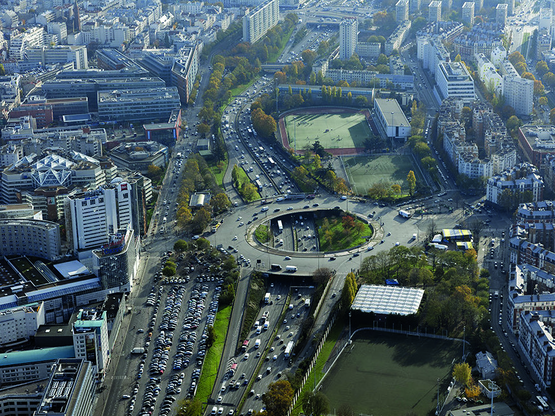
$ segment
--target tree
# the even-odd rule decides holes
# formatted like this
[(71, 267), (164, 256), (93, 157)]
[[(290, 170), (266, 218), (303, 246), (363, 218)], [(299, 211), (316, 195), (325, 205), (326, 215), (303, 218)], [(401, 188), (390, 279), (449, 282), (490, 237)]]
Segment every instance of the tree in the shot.
[(201, 416), (202, 412), (202, 405), (199, 400), (193, 399), (195, 400), (187, 400), (183, 401), (177, 413), (177, 416)]
[(421, 159), (421, 163), (424, 168), (429, 171), (431, 171), (435, 170), (437, 166), (437, 162), (435, 158), (432, 158), (431, 156), (427, 156)]
[(522, 124), (521, 120), (517, 117), (515, 116), (511, 116), (508, 120), (506, 124), (507, 129), (512, 133), (516, 131)]
[(326, 396), (322, 392), (318, 392), (306, 391), (301, 400), (301, 404), (305, 415), (316, 416), (320, 416), (329, 414), (329, 402)]
[(210, 241), (205, 238), (200, 238), (196, 240), (196, 245), (198, 250), (202, 250), (206, 249), (210, 247)]
[(396, 195), (400, 195), (401, 193), (401, 185), (397, 184), (392, 184), (394, 185), (391, 185), (392, 192), (396, 194)]
[(154, 180), (158, 180), (162, 174), (163, 172), (162, 168), (158, 167), (160, 166), (153, 165), (149, 165), (147, 169), (147, 175), (150, 179)]
[(0, 64), (0, 76), (4, 76), (5, 74), (5, 69), (3, 65), (4, 64)]
[(539, 77), (543, 77), (548, 71), (549, 73), (549, 68), (546, 62), (542, 60), (537, 62), (535, 68), (537, 73)]
[(407, 176), (407, 180), (409, 188), (409, 193), (412, 198), (413, 195), (415, 190), (416, 184), (416, 178), (414, 172), (411, 170), (410, 170)]
[(471, 379), (471, 369), (468, 363), (459, 363), (454, 365), (452, 374), (455, 379), (459, 384), (463, 386), (467, 386)]
[(177, 252), (183, 252), (187, 250), (188, 249), (188, 245), (186, 241), (181, 239), (179, 240), (177, 240), (174, 244), (174, 250)]
[(178, 211), (176, 216), (177, 218), (178, 223), (177, 223), (179, 227), (183, 228), (187, 226), (190, 222), (192, 219), (192, 214), (188, 206), (181, 206)]
[(343, 404), (338, 408), (337, 413), (337, 415), (340, 416), (355, 416), (354, 413), (353, 409), (347, 404)]
[(534, 83), (534, 95), (539, 96), (543, 95), (545, 91), (545, 89), (542, 82), (539, 80), (535, 80)]
[(538, 99), (538, 103), (540, 106), (544, 106), (548, 104), (548, 100), (547, 97), (543, 96)]
[(169, 277), (169, 276), (173, 276), (176, 274), (176, 270), (175, 266), (167, 265), (163, 268), (162, 273), (163, 275)]
[(554, 74), (551, 72), (547, 72), (542, 78), (544, 83), (551, 87), (555, 86), (555, 74)]
[(353, 272), (349, 272), (346, 277), (341, 295), (341, 308), (344, 310), (348, 310), (352, 304), (356, 295), (357, 289), (357, 285), (356, 278)]
[(551, 124), (555, 124), (555, 108), (550, 110), (550, 122)]
[(317, 56), (318, 56), (316, 52), (309, 49), (305, 50), (301, 53), (301, 56), (304, 62), (307, 66), (312, 66), (313, 63)]
[(210, 125), (205, 122), (202, 123), (201, 123), (197, 126), (197, 130), (199, 134), (204, 135), (208, 134), (210, 131)]
[(197, 211), (192, 219), (191, 224), (193, 228), (193, 232), (202, 233), (204, 229), (208, 226), (211, 220), (211, 216), (209, 211), (204, 207), (200, 207)]
[(525, 63), (525, 59), (523, 55), (520, 52), (516, 51), (515, 51), (508, 56), (508, 60), (514, 65), (515, 65), (520, 62)]
[(225, 193), (218, 193), (211, 199), (211, 203), (217, 213), (225, 210), (231, 205), (231, 203), (228, 197)]
[(207, 331), (206, 346), (208, 350), (213, 344), (217, 337), (213, 326), (212, 325), (208, 325)]
[(289, 382), (290, 381), (282, 380), (269, 385), (268, 390), (262, 397), (262, 400), (266, 408), (266, 414), (269, 416), (286, 416), (292, 400), (294, 392)]
[(528, 72), (524, 72), (521, 76), (522, 78), (532, 80), (532, 81), (536, 80), (535, 76), (532, 73)]

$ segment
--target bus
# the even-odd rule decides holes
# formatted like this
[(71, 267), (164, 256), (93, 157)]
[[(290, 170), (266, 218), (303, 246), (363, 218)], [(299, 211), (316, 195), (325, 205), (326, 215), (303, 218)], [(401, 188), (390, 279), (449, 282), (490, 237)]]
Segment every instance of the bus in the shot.
[(247, 339), (243, 341), (242, 347), (242, 351), (245, 353), (248, 348), (249, 344), (249, 340)]
[(279, 232), (282, 232), (283, 230), (283, 225), (281, 220), (277, 220), (277, 223)]
[(546, 401), (542, 396), (536, 396), (536, 398), (539, 404), (543, 409), (544, 411), (548, 411), (549, 410), (549, 406), (547, 402)]
[(289, 341), (289, 342), (286, 347), (284, 354), (284, 358), (287, 359), (289, 358), (293, 349), (294, 345), (294, 341)]
[(255, 186), (256, 185), (259, 192), (261, 192), (263, 190), (263, 186), (260, 180), (257, 179), (255, 182)]

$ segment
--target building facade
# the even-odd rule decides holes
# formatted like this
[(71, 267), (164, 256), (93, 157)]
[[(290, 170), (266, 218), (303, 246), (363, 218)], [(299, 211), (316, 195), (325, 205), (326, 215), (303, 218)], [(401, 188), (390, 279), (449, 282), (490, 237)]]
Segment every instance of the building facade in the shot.
[(249, 11), (243, 18), (243, 41), (253, 44), (263, 37), (269, 29), (273, 28), (278, 23), (279, 17), (279, 0), (268, 0), (256, 6), (252, 11)]
[(356, 18), (345, 18), (341, 20), (339, 27), (339, 58), (342, 60), (346, 60), (350, 59), (352, 55), (356, 52), (357, 43), (358, 39), (358, 22)]

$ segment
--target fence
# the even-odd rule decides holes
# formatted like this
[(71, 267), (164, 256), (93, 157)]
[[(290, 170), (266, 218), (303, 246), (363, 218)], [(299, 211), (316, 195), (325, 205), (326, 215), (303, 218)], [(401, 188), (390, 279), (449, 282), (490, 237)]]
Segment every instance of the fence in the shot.
[(311, 362), (302, 380), (299, 388), (295, 394), (292, 401), (289, 409), (286, 416), (290, 416), (296, 404), (312, 370), (316, 362), (323, 347), (336, 318), (335, 314), (331, 319), (326, 329), (323, 334), (322, 338), (316, 350)]

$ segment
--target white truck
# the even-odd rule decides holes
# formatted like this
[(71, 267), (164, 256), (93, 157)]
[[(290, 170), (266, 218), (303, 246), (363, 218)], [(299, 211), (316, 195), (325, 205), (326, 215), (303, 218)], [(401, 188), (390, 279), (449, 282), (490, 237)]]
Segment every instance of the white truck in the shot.
[(270, 302), (270, 298), (271, 296), (269, 292), (267, 293), (266, 293), (264, 298), (265, 304), (269, 304)]
[(293, 273), (297, 271), (297, 267), (295, 266), (286, 266), (286, 272), (288, 272)]
[(261, 340), (260, 339), (256, 339), (255, 341), (254, 348), (257, 349), (259, 348), (261, 344)]

